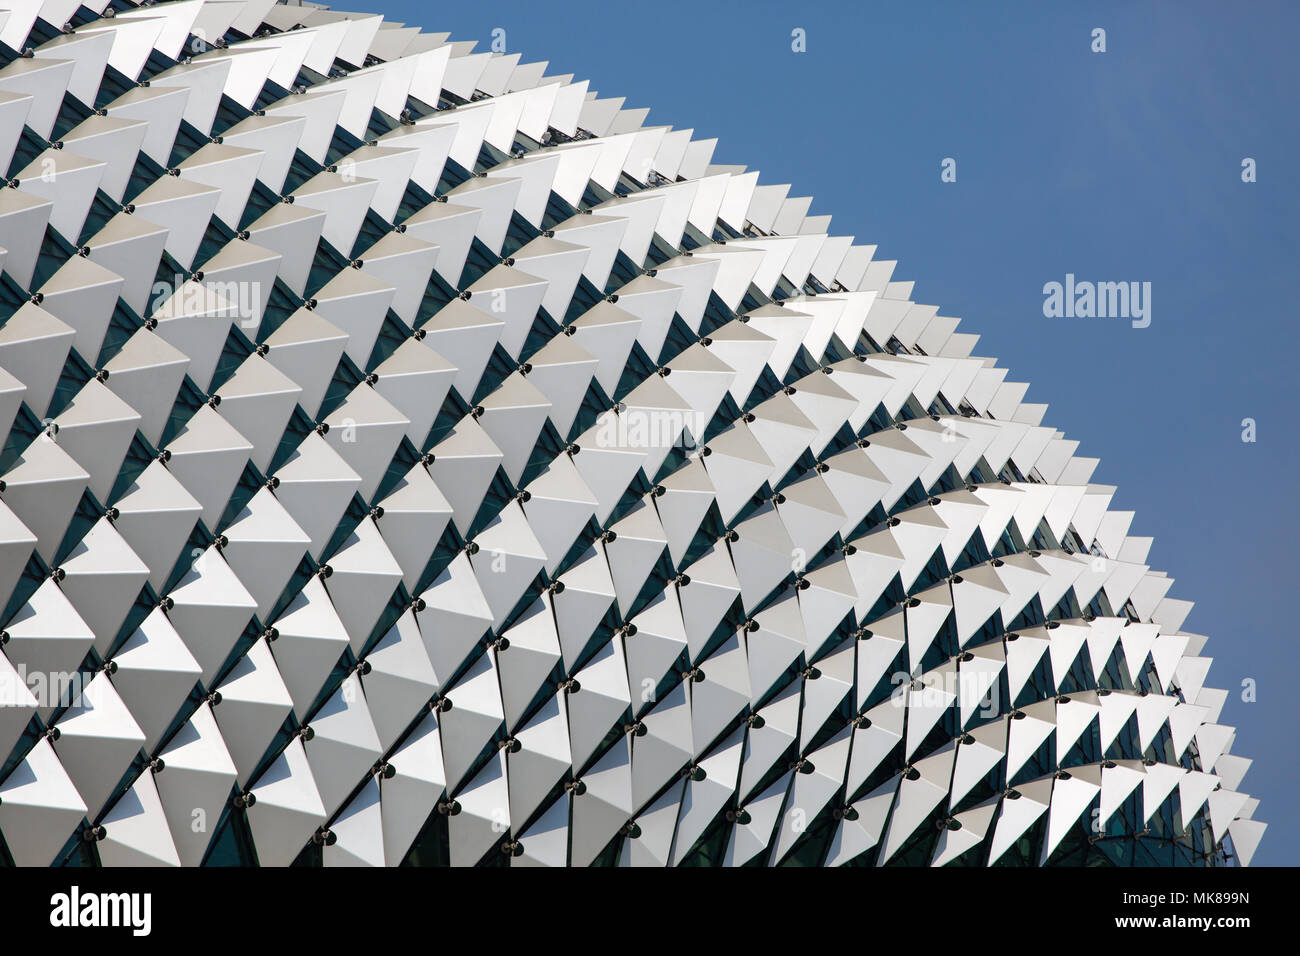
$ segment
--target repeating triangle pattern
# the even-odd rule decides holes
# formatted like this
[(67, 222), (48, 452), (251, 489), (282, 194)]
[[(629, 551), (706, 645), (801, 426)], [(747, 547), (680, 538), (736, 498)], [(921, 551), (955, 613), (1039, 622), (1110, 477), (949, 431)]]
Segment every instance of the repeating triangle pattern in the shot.
[(712, 161), (713, 146), (534, 63), (366, 14), (260, 0), (13, 0), (0, 14), (0, 259), (0, 598), (0, 860), (17, 865), (738, 865), (1247, 864), (1262, 836), (1232, 728), (1218, 722), (1227, 694), (1207, 684), (1206, 638), (1182, 630), (1191, 607), (1146, 560), (1149, 546), (1076, 448), (952, 319), (912, 299), (912, 284), (784, 187)]

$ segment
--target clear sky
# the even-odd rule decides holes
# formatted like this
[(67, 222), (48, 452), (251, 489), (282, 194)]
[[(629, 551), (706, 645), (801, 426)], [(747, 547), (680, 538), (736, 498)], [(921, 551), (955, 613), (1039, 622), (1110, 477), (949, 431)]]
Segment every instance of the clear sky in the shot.
[[(998, 357), (1012, 380), (1032, 383), (1026, 400), (1050, 405), (1044, 422), (1080, 442), (1079, 454), (1102, 459), (1092, 481), (1119, 487), (1111, 508), (1137, 511), (1130, 534), (1155, 536), (1151, 564), (1176, 579), (1169, 596), (1197, 601), (1183, 629), (1209, 636), (1210, 685), (1231, 691), (1222, 720), (1239, 727), (1234, 752), (1256, 759), (1243, 787), (1263, 802), (1256, 816), (1271, 824), (1254, 864), (1290, 865), (1300, 860), (1300, 826), (1295, 821), (1300, 690), (1295, 662), (1299, 521), (1295, 400), (1298, 351), (1296, 279), (1300, 144), (1300, 5), (1293, 3), (1102, 3), (766, 2), (518, 0), (432, 4), (415, 0), (343, 0), (337, 9), (367, 10), (489, 48), (494, 29), (504, 29), (507, 50), (592, 82), (592, 89), (651, 110), (648, 121), (719, 138), (713, 161), (761, 170), (760, 183), (793, 183), (792, 196), (813, 195), (812, 215), (833, 214), (832, 232), (878, 245), (877, 258), (899, 260), (894, 280), (916, 280), (913, 299), (963, 320), (959, 331), (982, 334), (974, 354)], [(1081, 281), (1151, 282), (1150, 326), (1137, 329), (1126, 319), (1045, 318), (1043, 286), (1069, 273)], [(940, 181), (946, 158), (956, 160), (956, 182)], [(1257, 182), (1241, 180), (1245, 158), (1255, 160)], [(796, 27), (806, 32), (806, 53), (791, 50)], [(1255, 420), (1256, 442), (1241, 440), (1246, 417)], [(1105, 53), (1093, 52), (1095, 28), (1105, 29)], [(1242, 700), (1247, 680), (1254, 681), (1254, 702)]]

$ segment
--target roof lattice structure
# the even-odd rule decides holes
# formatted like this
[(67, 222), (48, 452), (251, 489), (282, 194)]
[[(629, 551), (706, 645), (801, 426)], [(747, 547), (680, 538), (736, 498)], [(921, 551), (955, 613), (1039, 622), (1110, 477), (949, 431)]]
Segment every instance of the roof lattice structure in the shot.
[(712, 160), (714, 141), (660, 125), (566, 75), (371, 15), (257, 1), (12, 0), (0, 16), (0, 149), (10, 188), (0, 189), (0, 599), (0, 858), (20, 865), (261, 863), (514, 865), (1248, 863), (1262, 835), (1220, 691), (1207, 684), (1206, 638), (1182, 630), (1192, 604), (1176, 597), (1094, 467), (957, 322), (912, 299), (912, 284), (782, 186)]

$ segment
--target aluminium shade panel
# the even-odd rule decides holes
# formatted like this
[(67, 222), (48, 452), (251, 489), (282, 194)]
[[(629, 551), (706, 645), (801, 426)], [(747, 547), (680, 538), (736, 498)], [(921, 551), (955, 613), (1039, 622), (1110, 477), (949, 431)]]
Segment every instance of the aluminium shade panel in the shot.
[(714, 145), (533, 64), (360, 14), (251, 1), (159, 2), (104, 18), (48, 0), (0, 26), (0, 145), (12, 182), (0, 198), (0, 245), (12, 295), (0, 324), (0, 597), (0, 863), (121, 865), (737, 865), (1248, 864), (1264, 833), (1211, 673), (1206, 639), (1182, 630), (1191, 603), (1177, 598), (1086, 459), (951, 318), (915, 301), (894, 268), (754, 171), (711, 164)]

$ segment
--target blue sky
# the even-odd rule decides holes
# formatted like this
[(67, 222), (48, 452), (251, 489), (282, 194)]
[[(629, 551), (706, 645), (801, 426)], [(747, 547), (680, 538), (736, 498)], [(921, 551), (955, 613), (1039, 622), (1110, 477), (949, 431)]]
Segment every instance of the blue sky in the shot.
[[(1300, 7), (1285, 3), (1096, 3), (1063, 10), (1058, 4), (698, 2), (667, 0), (631, 5), (575, 0), (430, 5), (412, 0), (353, 0), (340, 8), (366, 9), (488, 48), (495, 28), (505, 29), (507, 50), (592, 82), (592, 89), (651, 110), (649, 120), (720, 139), (713, 161), (761, 170), (760, 182), (793, 184), (791, 195), (813, 195), (812, 215), (833, 214), (832, 232), (879, 245), (877, 257), (900, 261), (893, 278), (916, 281), (913, 299), (963, 319), (961, 331), (982, 334), (975, 354), (998, 357), (1012, 380), (1032, 382), (1026, 400), (1050, 405), (1045, 421), (1081, 443), (1078, 453), (1102, 459), (1092, 481), (1119, 486), (1111, 507), (1137, 511), (1131, 534), (1155, 536), (1150, 562), (1177, 580), (1169, 595), (1198, 602), (1183, 629), (1209, 636), (1210, 685), (1230, 689), (1222, 720), (1239, 728), (1234, 751), (1256, 759), (1245, 783), (1270, 826), (1254, 863), (1284, 865), (1300, 860), (1300, 826), (1293, 822), (1298, 763), (1294, 743), (1300, 709), (1294, 666), (1297, 546), (1300, 535), (1293, 391), (1299, 341), (1295, 288), (1300, 195), (1291, 165), (1300, 154), (1300, 69), (1294, 54)], [(1081, 280), (1151, 282), (1151, 325), (1139, 330), (1123, 319), (1043, 317), (1043, 285), (1069, 273)], [(956, 159), (957, 182), (941, 183), (941, 162)], [(1257, 161), (1257, 183), (1241, 182), (1245, 157)], [(1093, 28), (1106, 30), (1106, 53), (1091, 52)], [(1244, 418), (1256, 420), (1257, 442), (1242, 442)], [(794, 28), (806, 31), (806, 53), (790, 49)], [(1242, 700), (1242, 681), (1254, 680), (1256, 701)]]

